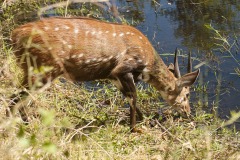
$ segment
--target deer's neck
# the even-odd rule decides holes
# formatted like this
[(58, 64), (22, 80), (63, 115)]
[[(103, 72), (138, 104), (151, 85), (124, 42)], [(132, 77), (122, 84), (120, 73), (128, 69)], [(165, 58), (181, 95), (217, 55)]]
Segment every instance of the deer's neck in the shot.
[(164, 98), (167, 93), (169, 89), (174, 89), (175, 87), (175, 83), (176, 79), (173, 74), (167, 67), (164, 63), (162, 59), (157, 55), (154, 60), (150, 67), (150, 78), (148, 82), (149, 83), (153, 86), (159, 91), (163, 98)]

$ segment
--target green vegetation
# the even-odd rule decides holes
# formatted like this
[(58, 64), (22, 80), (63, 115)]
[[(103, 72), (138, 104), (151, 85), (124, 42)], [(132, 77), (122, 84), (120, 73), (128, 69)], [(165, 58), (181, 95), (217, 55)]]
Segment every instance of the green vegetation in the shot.
[[(138, 85), (138, 103), (145, 115), (144, 120), (138, 123), (138, 128), (144, 130), (142, 134), (129, 132), (129, 110), (126, 106), (127, 102), (119, 91), (106, 81), (101, 81), (78, 84), (67, 82), (62, 78), (55, 80), (51, 87), (43, 92), (39, 92), (31, 94), (31, 100), (25, 108), (31, 120), (29, 124), (23, 124), (18, 115), (16, 117), (6, 118), (5, 111), (9, 102), (9, 97), (18, 90), (17, 87), (21, 78), (21, 73), (16, 64), (9, 38), (12, 29), (30, 19), (29, 17), (22, 20), (20, 17), (27, 13), (36, 13), (36, 9), (43, 5), (50, 4), (47, 0), (42, 2), (30, 1), (16, 2), (10, 6), (3, 8), (0, 18), (0, 109), (0, 159), (151, 159), (155, 160), (168, 159), (220, 159), (224, 160), (229, 159), (235, 160), (240, 159), (240, 153), (239, 132), (234, 127), (228, 128), (240, 117), (240, 113), (232, 113), (232, 118), (225, 122), (217, 118), (215, 115), (196, 110), (195, 116), (191, 119), (175, 118), (170, 115), (165, 116), (162, 112), (164, 106), (159, 99), (159, 95), (157, 91), (149, 86)], [(86, 7), (92, 7), (91, 13), (100, 13), (96, 6), (86, 5), (82, 5), (82, 10), (88, 15)], [(203, 90), (199, 85), (195, 89), (196, 91), (201, 90), (206, 91), (208, 84), (205, 84)], [(58, 12), (64, 15), (65, 8), (59, 8)]]
[[(200, 113), (195, 116), (193, 120), (175, 119), (171, 116), (167, 117), (164, 121), (154, 117), (157, 106), (159, 106), (157, 98), (157, 92), (139, 87), (139, 103), (147, 116), (142, 122), (139, 122), (138, 127), (144, 130), (144, 134), (130, 133), (129, 128), (129, 116), (128, 109), (123, 107), (125, 102), (123, 101), (122, 96), (115, 88), (108, 84), (101, 84), (101, 88), (96, 91), (93, 90), (100, 84), (96, 83), (94, 88), (90, 88), (84, 84), (80, 86), (66, 82), (62, 83), (56, 80), (49, 90), (34, 97), (33, 103), (27, 107), (28, 112), (32, 120), (28, 125), (24, 125), (21, 121), (19, 117), (8, 119), (3, 115), (6, 107), (1, 108), (0, 131), (1, 146), (0, 153), (4, 159), (42, 159), (141, 159), (234, 159), (239, 158), (239, 132), (224, 127), (239, 117), (239, 114), (233, 114), (233, 119), (224, 123), (220, 120), (216, 119), (213, 115)], [(1, 93), (1, 100), (5, 95)], [(4, 101), (9, 101), (6, 97)]]
[[(237, 48), (235, 49), (239, 50), (238, 45), (239, 45), (238, 42), (238, 38), (235, 34), (234, 38), (235, 38), (233, 42), (231, 43), (229, 42), (228, 37), (224, 36), (224, 34), (220, 31), (216, 29), (210, 24), (206, 24), (205, 26), (211, 31), (212, 31), (214, 36), (213, 39), (217, 40), (219, 42), (215, 43), (215, 44), (222, 53), (226, 53), (228, 54), (224, 56), (227, 57), (231, 57), (235, 62), (238, 66), (240, 66), (240, 62), (239, 61), (232, 52), (233, 48)], [(238, 67), (234, 69), (237, 75), (239, 75), (240, 71)]]

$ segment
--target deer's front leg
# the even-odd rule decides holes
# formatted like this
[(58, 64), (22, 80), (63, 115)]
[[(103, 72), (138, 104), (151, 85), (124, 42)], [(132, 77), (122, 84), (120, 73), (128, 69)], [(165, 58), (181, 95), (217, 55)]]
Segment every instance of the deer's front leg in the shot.
[(116, 77), (117, 79), (118, 80), (112, 82), (117, 86), (117, 87), (123, 94), (128, 100), (130, 105), (130, 128), (132, 132), (134, 132), (136, 131), (135, 127), (136, 123), (136, 99), (137, 97), (136, 90), (134, 82), (132, 73), (128, 73), (124, 74), (121, 74)]

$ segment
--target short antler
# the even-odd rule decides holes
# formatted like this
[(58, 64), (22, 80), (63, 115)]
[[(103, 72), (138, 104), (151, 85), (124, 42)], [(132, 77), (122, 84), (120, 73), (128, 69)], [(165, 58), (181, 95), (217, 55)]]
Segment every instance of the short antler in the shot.
[(176, 78), (180, 78), (181, 76), (178, 63), (178, 49), (176, 48), (175, 52), (174, 65), (174, 74)]
[(189, 51), (188, 58), (188, 73), (191, 73), (192, 71), (192, 64), (191, 55), (191, 51)]

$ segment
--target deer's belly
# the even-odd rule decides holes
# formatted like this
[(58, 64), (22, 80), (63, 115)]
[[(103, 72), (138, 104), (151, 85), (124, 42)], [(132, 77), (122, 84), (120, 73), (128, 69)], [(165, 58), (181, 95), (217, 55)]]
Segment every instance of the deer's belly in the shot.
[(66, 65), (65, 63), (65, 67), (66, 71), (70, 78), (76, 81), (89, 81), (99, 79), (106, 79), (110, 77), (111, 73), (115, 66), (115, 64), (113, 63), (103, 63), (105, 64), (95, 62), (89, 63), (91, 62), (85, 63), (87, 62), (81, 62), (83, 63), (76, 65), (77, 64), (69, 65), (71, 64)]

